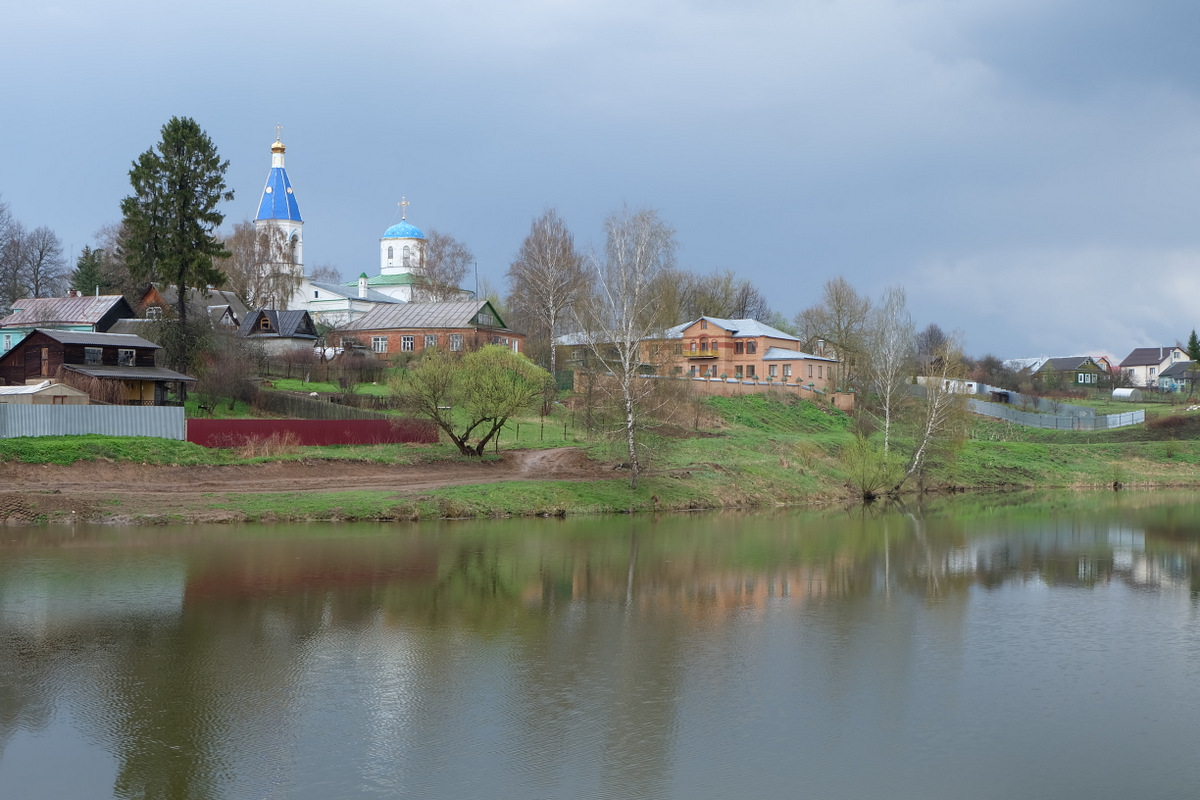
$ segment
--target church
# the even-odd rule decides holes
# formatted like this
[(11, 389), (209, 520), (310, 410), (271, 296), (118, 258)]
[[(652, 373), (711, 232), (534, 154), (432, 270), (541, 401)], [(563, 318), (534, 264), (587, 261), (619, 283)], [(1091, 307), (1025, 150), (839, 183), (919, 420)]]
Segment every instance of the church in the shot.
[(307, 310), (313, 321), (371, 342), (371, 349), (378, 354), (415, 352), (427, 346), (448, 346), (452, 351), (494, 342), (521, 351), (524, 335), (509, 330), (488, 301), (474, 300), (474, 293), (460, 289), (457, 297), (446, 303), (419, 302), (425, 279), (427, 235), (407, 220), (408, 199), (401, 199), (401, 221), (387, 228), (380, 239), (378, 273), (370, 277), (365, 271), (355, 280), (342, 284), (312, 280), (303, 269), (303, 220), (284, 162), (285, 148), (277, 129), (277, 139), (271, 147), (272, 162), (254, 223), (258, 233), (267, 234), (272, 243), (266, 268), (274, 275), (290, 278), (295, 288), (285, 305), (288, 310)]

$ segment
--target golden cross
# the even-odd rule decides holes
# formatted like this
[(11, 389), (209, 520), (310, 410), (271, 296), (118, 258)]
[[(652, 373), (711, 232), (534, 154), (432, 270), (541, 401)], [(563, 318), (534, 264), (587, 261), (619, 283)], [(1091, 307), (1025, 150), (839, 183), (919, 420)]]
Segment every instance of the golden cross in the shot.
[(406, 210), (407, 206), (411, 205), (406, 199), (406, 198), (402, 196), (402, 199), (398, 205), (401, 209), (402, 213), (402, 220), (406, 220)]
[(281, 135), (282, 125), (280, 124), (275, 125), (277, 136), (277, 141), (281, 141)]

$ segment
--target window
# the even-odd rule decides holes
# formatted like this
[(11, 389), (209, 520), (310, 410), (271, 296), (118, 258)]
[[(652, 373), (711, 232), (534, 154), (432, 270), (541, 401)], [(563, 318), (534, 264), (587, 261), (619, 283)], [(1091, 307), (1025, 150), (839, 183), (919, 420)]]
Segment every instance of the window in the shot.
[(52, 405), (66, 405), (66, 396), (62, 395), (52, 395)]
[(485, 312), (480, 312), (477, 317), (479, 325), (486, 325), (490, 326), (495, 325), (495, 319), (492, 314)]
[(746, 344), (746, 348), (745, 352), (748, 354), (755, 354), (757, 349), (756, 342), (752, 341), (748, 341)]
[(672, 368), (672, 375), (681, 375), (683, 372), (683, 368), (680, 366), (676, 366)]
[(735, 342), (735, 354), (744, 354), (744, 342)]
[(449, 334), (450, 344), (450, 351), (463, 351), (463, 334)]
[(402, 352), (413, 352), (415, 348), (415, 337), (411, 335), (405, 335), (401, 337), (401, 348)]
[(740, 380), (743, 376), (743, 365), (735, 365), (735, 378)]
[(695, 366), (691, 366), (688, 373), (690, 377), (695, 377), (696, 375), (696, 368)]
[(85, 347), (85, 364), (102, 364), (102, 348), (96, 347)]
[(403, 266), (409, 267), (412, 266), (412, 254), (410, 246), (404, 246), (402, 252), (402, 260)]
[(318, 290), (314, 290), (313, 295), (314, 299), (318, 299), (319, 297), (319, 292)]
[(777, 376), (777, 366), (772, 364), (768, 368), (768, 375), (773, 378)]
[(697, 344), (694, 340), (690, 342), (690, 350), (691, 352), (695, 352), (697, 348)]
[(118, 349), (118, 366), (134, 366), (135, 364), (136, 351), (132, 349)]
[(372, 336), (372, 351), (376, 353), (388, 353), (388, 341), (386, 336)]
[(708, 343), (706, 339), (702, 339), (700, 342), (700, 351), (708, 351)]
[(715, 352), (719, 350), (719, 340), (712, 340), (710, 344), (711, 350)]
[(437, 334), (426, 334), (424, 337), (424, 348), (436, 348), (438, 343), (438, 338)]
[(162, 309), (157, 306), (151, 306), (146, 309), (146, 319), (161, 319), (162, 315)]
[(519, 352), (519, 340), (512, 338), (511, 345), (513, 352)]
[(681, 344), (675, 344), (673, 347), (673, 353), (676, 355), (681, 355), (683, 351)]
[(751, 364), (746, 366), (746, 376), (749, 378), (753, 378), (756, 376), (755, 369), (755, 365)]
[(394, 250), (392, 246), (387, 247), (387, 258), (389, 262), (393, 260), (394, 256)]
[(707, 320), (703, 319), (701, 319), (701, 329), (703, 330), (707, 330)]
[(783, 367), (783, 374), (784, 379), (789, 378), (793, 375), (792, 374), (791, 364), (784, 364)]
[(1077, 383), (1081, 384), (1086, 382), (1086, 377), (1084, 373), (1077, 373)]
[(4, 334), (3, 341), (3, 350), (8, 351), (12, 346), (12, 334)]
[(813, 365), (809, 363), (808, 368), (808, 377), (811, 379), (813, 376)]
[(262, 331), (271, 331), (271, 323), (269, 318), (265, 315), (260, 318), (259, 323), (259, 329)]
[(823, 366), (818, 364), (817, 369), (817, 377), (819, 378), (823, 378)]

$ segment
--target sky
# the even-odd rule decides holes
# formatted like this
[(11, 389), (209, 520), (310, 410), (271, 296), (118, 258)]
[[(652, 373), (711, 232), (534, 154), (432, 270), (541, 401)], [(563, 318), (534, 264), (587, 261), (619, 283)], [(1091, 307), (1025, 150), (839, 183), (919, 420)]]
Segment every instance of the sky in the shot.
[(584, 248), (602, 248), (604, 216), (624, 206), (655, 209), (677, 231), (679, 265), (700, 273), (729, 269), (755, 282), (787, 318), (818, 302), (824, 282), (839, 276), (876, 299), (887, 286), (904, 286), (914, 323), (961, 331), (968, 354), (1008, 357), (1126, 354), (1135, 347), (1172, 344), (1200, 325), (1200, 58), (1200, 3), (1147, 0), (553, 0), (293, 3), (46, 0), (5, 5), (0, 12), (0, 110), (0, 197), (26, 227), (47, 225), (76, 256), (102, 225), (118, 221), (132, 160), (158, 141), (162, 125), (173, 115), (196, 118), (230, 164), (225, 178), (237, 196), (224, 206), (227, 226), (255, 215), (278, 123), (287, 149), (286, 164), (305, 222), (305, 264), (332, 264), (346, 278), (378, 271), (378, 240), (407, 197), (409, 222), (460, 238), (476, 254), (480, 277), (504, 291), (506, 270), (536, 215), (555, 207)]

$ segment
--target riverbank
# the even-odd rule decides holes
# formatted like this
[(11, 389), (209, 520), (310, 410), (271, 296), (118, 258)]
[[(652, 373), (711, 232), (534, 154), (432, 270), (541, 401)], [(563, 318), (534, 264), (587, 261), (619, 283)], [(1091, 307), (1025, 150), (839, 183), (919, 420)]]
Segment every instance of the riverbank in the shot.
[[(714, 399), (701, 426), (658, 430), (638, 491), (630, 491), (620, 452), (597, 442), (540, 449), (503, 449), (482, 459), (463, 458), (447, 445), (314, 448), (260, 446), (238, 450), (210, 450), (183, 442), (92, 437), (0, 441), (0, 524), (80, 523), (143, 524), (210, 522), (340, 520), (408, 520), (473, 517), (546, 516), (759, 507), (782, 505), (831, 506), (856, 502), (839, 455), (852, 438), (850, 418), (835, 409), (752, 396)], [(935, 493), (1133, 488), (1200, 487), (1200, 415), (1170, 429), (1122, 430), (1105, 435), (1070, 432), (1037, 434), (982, 420), (972, 421), (967, 441), (941, 451), (931, 462), (923, 489)]]

